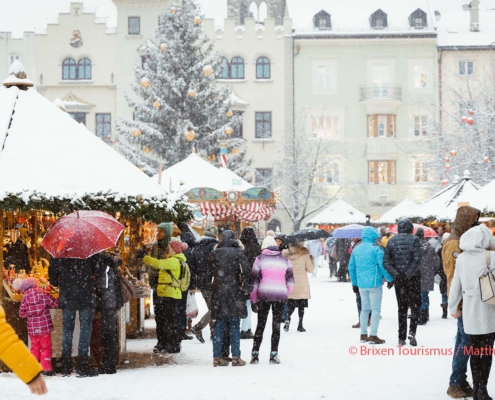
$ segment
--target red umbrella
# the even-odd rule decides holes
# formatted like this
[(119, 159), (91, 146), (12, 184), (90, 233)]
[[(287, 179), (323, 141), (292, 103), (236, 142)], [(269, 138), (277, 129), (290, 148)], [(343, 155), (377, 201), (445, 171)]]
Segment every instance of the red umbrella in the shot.
[[(418, 228), (423, 229), (424, 233), (424, 237), (430, 238), (434, 237), (438, 237), (438, 236), (437, 232), (433, 229), (427, 226), (423, 226), (418, 224), (414, 224), (413, 223), (414, 227), (413, 234), (414, 232), (415, 234), (418, 229)], [(397, 223), (393, 225), (389, 226), (390, 233), (394, 234), (398, 234), (398, 230)]]
[(72, 258), (85, 259), (101, 251), (115, 246), (120, 235), (125, 227), (109, 214), (99, 211), (79, 211), (72, 214), (60, 218), (49, 230), (40, 244), (55, 258)]

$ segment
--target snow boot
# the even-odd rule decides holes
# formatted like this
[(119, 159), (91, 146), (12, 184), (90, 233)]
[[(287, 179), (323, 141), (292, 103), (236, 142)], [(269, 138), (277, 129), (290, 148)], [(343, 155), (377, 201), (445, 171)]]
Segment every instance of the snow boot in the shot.
[(269, 362), (271, 364), (280, 364), (280, 359), (278, 355), (278, 352), (271, 352)]
[(303, 326), (302, 323), (303, 322), (300, 322), (297, 329), (298, 332), (306, 332), (306, 331)]
[(252, 329), (248, 329), (248, 331), (246, 331), (246, 339), (254, 339), (254, 335), (251, 330)]
[(240, 357), (232, 357), (232, 361), (231, 365), (234, 367), (241, 366), (245, 366), (246, 364), (245, 360), (244, 362)]
[(184, 334), (182, 336), (181, 340), (193, 340), (193, 337), (186, 334), (188, 333), (184, 332)]
[(426, 325), (427, 323), (427, 319), (425, 310), (419, 310), (418, 325)]
[(56, 376), (56, 373), (53, 371), (44, 371), (40, 374), (43, 376), (48, 377)]
[(202, 331), (198, 329), (196, 328), (198, 327), (194, 327), (191, 329), (191, 333), (197, 338), (197, 340), (204, 344), (205, 342), (205, 341), (202, 335)]
[(165, 350), (165, 346), (159, 343), (157, 343), (157, 344), (153, 349), (153, 353), (155, 354), (159, 354), (164, 352)]
[(415, 337), (415, 334), (411, 333), (410, 332), (408, 337), (410, 345), (414, 347), (417, 346), (417, 341)]
[(462, 390), (460, 386), (456, 386), (450, 385), (448, 388), (447, 393), (451, 398), (458, 399), (462, 399), (470, 397), (469, 395)]
[(360, 327), (360, 322), (359, 322), (356, 324), (352, 325), (352, 328), (355, 329), (359, 329)]
[(229, 362), (222, 358), (214, 358), (213, 363), (213, 367), (219, 367), (228, 366), (229, 364)]
[(443, 310), (442, 315), (442, 319), (447, 319), (448, 304), (446, 303), (442, 303), (440, 304)]
[(404, 340), (399, 339), (398, 341), (398, 345), (399, 347), (404, 346), (406, 345), (406, 341)]
[(253, 350), (251, 359), (250, 364), (259, 364), (259, 352), (254, 351)]
[(62, 360), (62, 375), (63, 377), (67, 377), (71, 376), (72, 370), (73, 369), (72, 362), (72, 358), (70, 357), (64, 357)]
[(290, 323), (290, 319), (286, 320), (286, 321), (284, 325), (284, 330), (285, 332), (289, 332)]
[(360, 343), (367, 343), (367, 342), (369, 338), (367, 334), (361, 334), (360, 337)]
[(426, 310), (425, 311), (426, 321), (429, 322), (429, 309), (428, 309)]
[(381, 339), (377, 336), (369, 336), (367, 342), (367, 343), (372, 344), (376, 344), (376, 345), (385, 343), (385, 340)]
[(468, 397), (472, 397), (474, 392), (473, 388), (470, 385), (466, 379), (465, 381), (461, 383), (460, 387), (462, 391), (468, 395)]
[(80, 378), (89, 377), (93, 377), (98, 376), (98, 373), (91, 368), (90, 368), (88, 364), (89, 362), (89, 357), (87, 356), (78, 356), (77, 361), (76, 373), (76, 377)]
[(486, 384), (480, 384), (479, 387), (475, 388), (478, 391), (473, 395), (474, 399), (472, 400), (492, 400), (487, 391), (487, 387)]

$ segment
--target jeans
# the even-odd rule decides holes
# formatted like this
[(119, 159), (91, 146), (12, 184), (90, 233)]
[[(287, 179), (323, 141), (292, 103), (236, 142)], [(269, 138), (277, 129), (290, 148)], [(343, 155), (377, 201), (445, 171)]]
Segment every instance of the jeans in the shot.
[(420, 277), (419, 273), (408, 279), (404, 278), (396, 281), (394, 285), (398, 304), (398, 319), (399, 327), (398, 332), (399, 340), (406, 340), (407, 336), (407, 318), (408, 308), (411, 308), (411, 319), (409, 332), (415, 336), (418, 323), (419, 310), (421, 303), (421, 286)]
[(457, 321), (458, 330), (457, 331), (456, 340), (454, 350), (454, 354), (452, 364), (452, 372), (449, 384), (453, 386), (459, 386), (466, 380), (467, 376), (467, 368), (469, 360), (469, 354), (463, 350), (471, 345), (471, 337), (464, 332), (463, 322), (462, 315)]
[(29, 335), (31, 343), (31, 353), (41, 365), (45, 372), (52, 372), (52, 350), (51, 333), (40, 335)]
[[(473, 384), (476, 386), (481, 385), (487, 385), (493, 358), (492, 350), (495, 340), (495, 333), (489, 333), (491, 334), (477, 335), (470, 335), (473, 349), (473, 355), (471, 356), (470, 363), (473, 380)], [(477, 354), (476, 349), (483, 351), (482, 353)]]
[(448, 304), (448, 297), (446, 293), (442, 293), (442, 304)]
[(224, 333), (228, 321), (230, 324), (230, 332), (231, 348), (232, 356), (237, 358), (241, 356), (240, 343), (240, 318), (233, 318), (228, 320), (220, 319), (215, 322), (213, 345), (213, 352), (214, 358), (222, 358), (222, 349)]
[(289, 317), (288, 313), (289, 313), (288, 303), (287, 300), (284, 304), (284, 306), (282, 316), (282, 321), (285, 322), (288, 318)]
[(251, 317), (252, 313), (251, 306), (251, 301), (249, 300), (246, 301), (247, 310), (248, 314), (247, 317), (241, 320), (241, 331), (244, 332), (251, 330)]
[(361, 298), (362, 306), (360, 316), (360, 320), (361, 334), (367, 335), (367, 328), (370, 311), (372, 312), (371, 319), (371, 325), (370, 336), (377, 336), (378, 327), (379, 325), (381, 308), (382, 298), (382, 286), (372, 288), (360, 288), (359, 290)]
[(430, 301), (429, 300), (429, 291), (423, 291), (425, 292), (421, 292), (421, 303), (420, 310), (425, 311), (429, 310)]
[(62, 358), (72, 358), (72, 347), (73, 335), (75, 324), (76, 312), (79, 311), (80, 333), (78, 348), (78, 356), (89, 356), (89, 348), (91, 337), (94, 309), (88, 309), (80, 310), (62, 309)]
[(258, 307), (258, 321), (254, 337), (253, 352), (259, 352), (263, 337), (264, 329), (265, 329), (270, 309), (272, 309), (272, 326), (271, 349), (272, 352), (278, 352), (278, 347), (280, 339), (280, 327), (282, 319), (282, 315), (284, 308), (284, 302), (265, 302), (261, 301), (257, 303)]

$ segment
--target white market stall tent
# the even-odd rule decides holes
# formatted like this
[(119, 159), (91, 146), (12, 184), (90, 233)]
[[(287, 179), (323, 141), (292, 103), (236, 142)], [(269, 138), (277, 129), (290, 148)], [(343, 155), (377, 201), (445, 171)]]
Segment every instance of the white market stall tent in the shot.
[(362, 224), (366, 223), (366, 215), (349, 204), (342, 199), (338, 199), (306, 223), (309, 225), (337, 225), (357, 223)]
[(395, 223), (401, 218), (412, 218), (416, 217), (416, 210), (419, 204), (406, 197), (404, 200), (391, 209), (385, 213), (377, 220), (372, 222), (377, 223), (381, 223), (388, 224)]
[(470, 205), (481, 210), (483, 214), (484, 213), (495, 213), (495, 179), (481, 188), (473, 195)]

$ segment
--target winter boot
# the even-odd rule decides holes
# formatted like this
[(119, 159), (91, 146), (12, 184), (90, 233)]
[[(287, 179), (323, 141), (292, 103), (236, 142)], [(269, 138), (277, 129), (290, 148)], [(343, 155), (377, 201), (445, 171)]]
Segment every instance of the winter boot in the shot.
[(360, 327), (360, 322), (359, 322), (356, 324), (352, 325), (352, 328), (355, 329), (359, 329)]
[(44, 371), (40, 374), (43, 376), (48, 377), (56, 376), (56, 373), (53, 371)]
[(246, 331), (246, 339), (254, 339), (254, 336), (251, 330), (252, 329), (248, 329), (248, 331)]
[(234, 367), (239, 366), (245, 366), (246, 364), (245, 360), (244, 362), (240, 357), (232, 357), (232, 361), (231, 365)]
[(284, 330), (285, 332), (289, 332), (290, 323), (290, 319), (286, 320), (286, 321), (284, 325)]
[(385, 340), (381, 339), (377, 336), (369, 336), (367, 342), (370, 344), (376, 344), (376, 345), (385, 343)]
[(188, 335), (187, 334), (185, 331), (181, 338), (181, 340), (193, 340), (193, 337)]
[(228, 366), (229, 364), (230, 363), (222, 358), (214, 358), (213, 362), (213, 366), (215, 367), (219, 367)]
[(448, 304), (446, 303), (441, 303), (441, 306), (443, 310), (442, 317), (442, 319), (447, 319), (447, 314)]
[(426, 317), (426, 313), (425, 310), (419, 310), (418, 325), (426, 325), (427, 321)]
[(469, 395), (462, 390), (460, 386), (458, 386), (450, 385), (448, 388), (447, 393), (451, 398), (458, 399), (462, 399), (470, 397)]
[(72, 370), (73, 369), (72, 362), (72, 358), (70, 357), (64, 357), (62, 360), (62, 375), (63, 377), (67, 377), (71, 376)]
[(198, 329), (196, 328), (198, 327), (194, 327), (191, 329), (191, 333), (197, 338), (197, 340), (204, 344), (205, 342), (205, 341), (202, 335), (202, 331)]
[(165, 350), (165, 346), (160, 343), (157, 343), (153, 349), (153, 353), (155, 354), (159, 354), (164, 352)]
[(404, 346), (406, 345), (406, 341), (404, 340), (399, 339), (398, 341), (398, 345), (399, 347)]
[(367, 334), (361, 334), (360, 337), (360, 343), (367, 343), (368, 339), (369, 339)]
[(475, 398), (472, 400), (492, 400), (487, 391), (487, 387), (486, 384), (480, 384), (479, 387), (475, 388), (476, 390), (477, 388), (477, 392), (475, 392), (473, 396)]
[(427, 309), (426, 311), (425, 309), (426, 321), (429, 322), (429, 309)]
[(258, 364), (259, 362), (259, 352), (254, 351), (253, 350), (251, 359), (250, 364)]
[[(461, 390), (469, 396), (467, 397), (473, 397), (474, 389), (472, 388), (467, 380), (466, 380), (462, 382), (460, 386)], [(478, 385), (479, 386), (482, 384)]]
[(271, 352), (269, 362), (271, 364), (280, 364), (280, 359), (278, 355), (278, 352)]
[(306, 331), (303, 326), (301, 321), (300, 320), (297, 330), (299, 332), (306, 332)]
[(87, 356), (78, 356), (77, 360), (76, 375), (79, 378), (89, 377), (93, 377), (98, 376), (98, 373), (89, 367), (88, 362), (89, 364), (89, 357)]
[(411, 333), (410, 332), (408, 337), (410, 345), (414, 347), (417, 346), (417, 341), (415, 337), (415, 334)]

